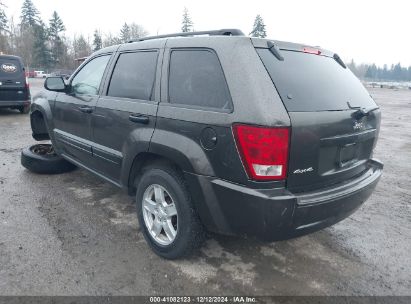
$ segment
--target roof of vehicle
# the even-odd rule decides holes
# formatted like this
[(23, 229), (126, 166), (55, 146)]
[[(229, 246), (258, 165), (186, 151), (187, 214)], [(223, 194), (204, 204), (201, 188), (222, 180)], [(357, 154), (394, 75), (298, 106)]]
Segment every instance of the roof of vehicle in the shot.
[(4, 54), (0, 54), (0, 58), (6, 58), (17, 59), (21, 59), (21, 57), (13, 55)]
[(0, 59), (11, 59), (18, 60), (23, 66), (23, 61), (21, 57), (13, 55), (9, 55), (1, 54), (0, 57)]
[[(140, 39), (137, 41), (113, 46), (97, 51), (86, 60), (83, 64), (100, 55), (117, 52), (125, 52), (139, 50), (160, 49), (166, 46), (170, 48), (211, 48), (217, 52), (222, 66), (223, 70), (227, 71), (224, 75), (230, 90), (231, 97), (236, 104), (236, 115), (229, 118), (234, 120), (252, 124), (258, 123), (273, 126), (290, 126), (290, 119), (284, 107), (278, 94), (273, 94), (274, 86), (272, 81), (253, 46), (251, 38), (244, 35), (210, 35), (204, 34), (192, 36), (192, 32), (190, 36), (185, 34), (182, 37), (178, 34), (158, 37), (147, 39)], [(197, 111), (192, 118), (197, 121), (202, 121), (204, 115), (202, 111)], [(220, 114), (207, 117), (213, 119), (207, 123), (219, 123)], [(258, 100), (258, 103), (250, 103), (250, 100)], [(276, 113), (275, 120), (270, 113)]]
[(305, 44), (288, 42), (262, 38), (258, 38), (245, 36), (241, 30), (237, 29), (222, 29), (218, 30), (204, 31), (196, 32), (178, 33), (144, 37), (134, 39), (122, 44), (110, 46), (95, 52), (94, 55), (103, 53), (114, 52), (118, 50), (127, 48), (127, 45), (131, 46), (144, 44), (151, 48), (153, 44), (164, 44), (166, 40), (171, 39), (174, 41), (181, 40), (182, 44), (188, 43), (192, 45), (194, 40), (200, 43), (205, 40), (209, 41), (211, 40), (216, 42), (224, 40), (230, 40), (234, 43), (239, 40), (251, 40), (254, 47), (263, 48), (269, 48), (267, 44), (269, 41), (275, 44), (281, 50), (304, 51), (306, 48), (320, 51), (321, 55), (330, 56), (334, 56), (333, 52), (326, 50), (318, 46), (313, 46)]
[(131, 40), (125, 43), (111, 46), (105, 48), (100, 50), (96, 51), (93, 55), (104, 53), (113, 52), (123, 46), (136, 44), (141, 45), (141, 43), (152, 44), (148, 42), (163, 42), (169, 39), (180, 39), (183, 41), (192, 40), (211, 39), (215, 39), (217, 40), (230, 37), (232, 39), (251, 39), (245, 35), (241, 30), (237, 29), (221, 29), (217, 30), (194, 32), (177, 33), (143, 37)]

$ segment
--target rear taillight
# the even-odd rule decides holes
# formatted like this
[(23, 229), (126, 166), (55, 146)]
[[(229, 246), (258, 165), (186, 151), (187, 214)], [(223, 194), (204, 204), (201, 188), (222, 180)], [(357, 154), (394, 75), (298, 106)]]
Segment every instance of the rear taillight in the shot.
[(281, 127), (275, 127), (271, 128), (237, 124), (233, 126), (233, 131), (241, 158), (244, 166), (250, 178), (256, 180), (282, 180), (286, 178), (288, 161), (289, 141), (289, 128)]
[(25, 80), (26, 81), (25, 84), (26, 89), (29, 89), (29, 82), (27, 76)]

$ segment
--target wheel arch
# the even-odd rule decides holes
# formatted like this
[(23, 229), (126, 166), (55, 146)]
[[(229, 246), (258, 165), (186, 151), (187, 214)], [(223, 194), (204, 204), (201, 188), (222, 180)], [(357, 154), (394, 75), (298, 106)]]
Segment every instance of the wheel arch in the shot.
[(40, 110), (36, 110), (30, 114), (30, 119), (32, 131), (32, 136), (36, 141), (46, 140), (50, 139), (50, 138), (47, 126), (43, 114)]
[(135, 156), (128, 174), (127, 185), (129, 194), (131, 195), (135, 194), (136, 188), (136, 180), (141, 173), (142, 169), (150, 165), (155, 164), (169, 166), (176, 170), (183, 175), (185, 170), (177, 163), (169, 158), (159, 154), (150, 152), (142, 152)]
[[(47, 95), (51, 93), (44, 93), (42, 92), (35, 97), (33, 103), (31, 104), (30, 123), (31, 121), (32, 134), (33, 138), (38, 141), (44, 140), (53, 139), (50, 130), (52, 130), (52, 112), (49, 100), (53, 100), (56, 98), (49, 98), (52, 97)], [(56, 94), (55, 92), (50, 94)]]

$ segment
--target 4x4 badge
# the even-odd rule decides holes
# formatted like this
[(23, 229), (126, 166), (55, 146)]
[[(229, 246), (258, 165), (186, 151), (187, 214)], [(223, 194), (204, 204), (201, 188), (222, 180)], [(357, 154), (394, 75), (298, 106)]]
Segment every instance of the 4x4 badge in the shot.
[(302, 169), (298, 169), (293, 172), (295, 174), (300, 174), (310, 172), (314, 170), (312, 167), (308, 167), (310, 168)]

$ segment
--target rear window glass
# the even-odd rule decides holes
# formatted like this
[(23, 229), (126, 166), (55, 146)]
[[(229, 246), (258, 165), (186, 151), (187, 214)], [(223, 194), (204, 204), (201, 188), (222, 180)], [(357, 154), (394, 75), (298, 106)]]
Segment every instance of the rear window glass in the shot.
[(367, 91), (356, 77), (352, 73), (348, 68), (345, 69), (332, 58), (328, 57), (293, 51), (280, 50), (281, 54), (284, 58), (284, 62), (279, 60), (267, 49), (257, 49), (258, 54), (262, 60), (288, 111), (316, 111), (339, 110), (348, 110), (347, 101), (352, 106), (371, 107), (376, 105)]
[(7, 76), (12, 77), (20, 76), (21, 70), (20, 62), (17, 59), (0, 58), (0, 76), (7, 77)]
[(223, 71), (217, 56), (214, 52), (207, 50), (173, 50), (171, 54), (169, 78), (169, 99), (170, 103), (185, 105), (196, 108), (204, 108), (217, 109), (225, 111), (232, 111), (232, 105), (231, 99)]

